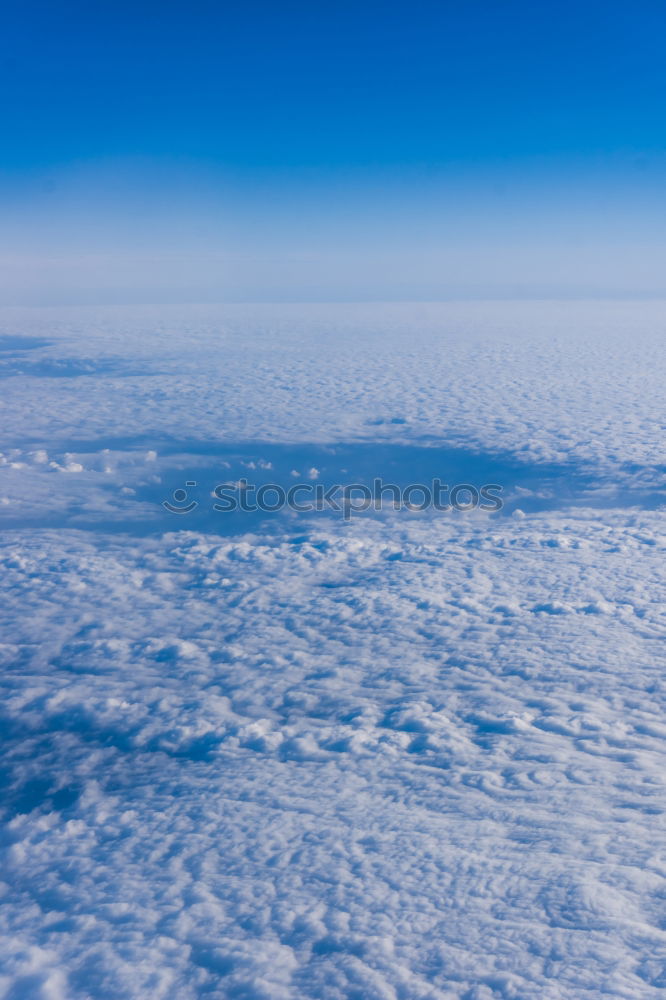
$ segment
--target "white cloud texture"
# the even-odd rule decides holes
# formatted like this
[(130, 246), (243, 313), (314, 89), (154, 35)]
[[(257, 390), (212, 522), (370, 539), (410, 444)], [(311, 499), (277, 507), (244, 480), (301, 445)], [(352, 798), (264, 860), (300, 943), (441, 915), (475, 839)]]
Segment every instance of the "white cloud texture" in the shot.
[[(664, 756), (665, 518), (658, 494), (663, 465), (656, 404), (663, 367), (658, 312), (586, 305), (575, 307), (427, 307), (408, 312), (300, 310), (178, 314), (4, 314), (4, 351), (5, 377), (0, 566), (2, 633), (1, 998), (332, 998), (656, 998), (666, 984), (664, 925)], [(517, 499), (526, 516), (397, 512), (353, 519), (281, 517), (222, 533), (214, 521), (160, 520), (158, 497), (185, 469), (213, 474), (217, 454), (222, 480), (252, 460), (268, 477), (357, 460), (360, 468), (379, 444), (405, 448), (410, 474), (438, 443), (510, 471), (538, 469), (532, 484), (548, 493), (540, 509), (525, 486)], [(586, 495), (570, 496), (566, 483), (585, 472)], [(18, 334), (51, 341), (30, 350)], [(322, 449), (308, 462), (307, 442)]]

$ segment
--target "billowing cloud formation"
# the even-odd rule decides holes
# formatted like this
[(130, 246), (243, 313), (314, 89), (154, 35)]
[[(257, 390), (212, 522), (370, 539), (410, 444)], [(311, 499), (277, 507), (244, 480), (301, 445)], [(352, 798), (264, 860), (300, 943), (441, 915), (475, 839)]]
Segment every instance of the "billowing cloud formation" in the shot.
[[(0, 463), (2, 666), (2, 996), (54, 1000), (91, 997), (397, 998), (629, 996), (655, 1000), (663, 989), (663, 835), (656, 820), (663, 808), (664, 724), (659, 694), (665, 656), (663, 464), (656, 406), (664, 373), (657, 314), (649, 306), (490, 306), (300, 310), (4, 312), (0, 350), (6, 441)], [(204, 475), (327, 476), (393, 464), (393, 474), (421, 472), (455, 453), (466, 471), (504, 470), (513, 514), (389, 512), (352, 519), (282, 516), (223, 528), (212, 519), (170, 520), (159, 501), (178, 481)]]

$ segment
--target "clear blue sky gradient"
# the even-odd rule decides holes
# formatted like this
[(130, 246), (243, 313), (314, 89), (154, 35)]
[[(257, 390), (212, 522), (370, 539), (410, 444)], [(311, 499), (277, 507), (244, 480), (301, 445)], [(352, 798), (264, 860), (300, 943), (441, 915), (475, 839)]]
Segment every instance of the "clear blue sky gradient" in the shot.
[(666, 8), (662, 2), (477, 2), (347, 3), (263, 2), (221, 3), (28, 3), (4, 11), (0, 66), (3, 100), (0, 169), (0, 300), (7, 302), (268, 299), (446, 298), (460, 296), (659, 295), (664, 293), (666, 125)]

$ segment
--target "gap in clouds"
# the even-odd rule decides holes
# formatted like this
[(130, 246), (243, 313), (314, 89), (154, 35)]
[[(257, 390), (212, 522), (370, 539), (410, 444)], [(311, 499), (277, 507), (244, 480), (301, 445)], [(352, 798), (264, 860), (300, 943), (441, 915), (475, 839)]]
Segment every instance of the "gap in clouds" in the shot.
[[(380, 509), (350, 511), (351, 520), (386, 516), (458, 519), (471, 513), (491, 519), (517, 512), (557, 511), (580, 507), (657, 509), (665, 504), (666, 467), (645, 467), (625, 463), (606, 475), (577, 463), (529, 463), (511, 453), (486, 453), (428, 442), (412, 445), (391, 443), (277, 444), (270, 442), (212, 442), (138, 437), (91, 442), (61, 441), (47, 448), (39, 444), (9, 452), (0, 465), (0, 523), (6, 528), (32, 526), (118, 532), (146, 536), (181, 529), (233, 536), (251, 530), (282, 531), (344, 517), (339, 490), (336, 499), (342, 510), (300, 511), (282, 507), (275, 511), (216, 510), (215, 488), (223, 486), (225, 497), (239, 498), (243, 489), (276, 486), (285, 494), (299, 483), (303, 487), (297, 499), (300, 504), (312, 499), (315, 483), (322, 491), (355, 485), (374, 489), (375, 479), (404, 491), (409, 485), (429, 488), (438, 479), (444, 489), (467, 484), (479, 491), (485, 486), (500, 486), (501, 511), (432, 510), (395, 510), (389, 496)], [(269, 488), (264, 495), (268, 506), (278, 505), (279, 494)], [(416, 490), (413, 501), (416, 506), (424, 504), (422, 491)], [(351, 502), (358, 507), (363, 499), (357, 489)], [(463, 506), (470, 501), (466, 492), (460, 497)]]

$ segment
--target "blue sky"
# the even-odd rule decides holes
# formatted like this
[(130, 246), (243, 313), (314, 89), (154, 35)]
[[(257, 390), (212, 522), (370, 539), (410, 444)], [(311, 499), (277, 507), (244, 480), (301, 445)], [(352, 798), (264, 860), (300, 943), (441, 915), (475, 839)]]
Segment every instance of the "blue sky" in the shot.
[(4, 98), (0, 168), (0, 300), (7, 302), (169, 301), (243, 299), (360, 299), (541, 296), (656, 295), (663, 293), (666, 112), (666, 73), (662, 52), (666, 13), (662, 3), (439, 2), (314, 4), (301, 2), (36, 4), (29, 1), (7, 11), (0, 68)]

